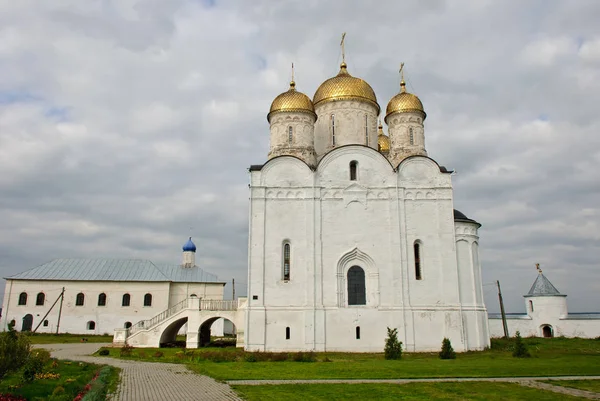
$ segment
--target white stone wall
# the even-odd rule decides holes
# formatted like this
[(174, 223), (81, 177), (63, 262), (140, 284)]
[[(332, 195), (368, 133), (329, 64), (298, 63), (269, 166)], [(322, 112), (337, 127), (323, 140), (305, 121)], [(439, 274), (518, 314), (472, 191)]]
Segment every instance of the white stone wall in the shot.
[[(33, 329), (37, 326), (65, 286), (65, 293), (60, 322), (60, 333), (95, 334), (112, 334), (116, 328), (123, 328), (126, 322), (136, 323), (141, 320), (148, 319), (167, 309), (175, 303), (183, 300), (186, 294), (196, 292), (198, 296), (207, 299), (223, 299), (223, 283), (199, 283), (139, 282), (52, 281), (18, 280), (7, 280), (3, 308), (3, 316), (0, 322), (0, 330), (6, 330), (8, 322), (15, 320), (17, 330), (21, 330), (23, 317), (27, 314), (33, 315)], [(48, 326), (39, 326), (38, 332), (56, 333), (60, 300), (44, 320), (48, 320)], [(18, 300), (20, 292), (28, 293), (27, 306), (18, 306)], [(45, 295), (44, 305), (36, 307), (36, 295), (42, 291)], [(76, 295), (81, 292), (85, 295), (84, 306), (76, 306)], [(106, 306), (98, 306), (98, 295), (104, 292), (107, 296)], [(147, 292), (152, 294), (152, 306), (144, 306), (144, 296)], [(125, 293), (130, 294), (130, 307), (122, 306), (122, 298)], [(87, 330), (88, 321), (95, 321), (95, 330)]]
[[(319, 104), (315, 107), (315, 111), (318, 117), (315, 126), (314, 139), (314, 143), (317, 159), (318, 161), (328, 152), (335, 147), (346, 145), (351, 144), (356, 144), (365, 145), (377, 150), (378, 146), (377, 120), (378, 116), (378, 110), (373, 104), (352, 100), (341, 100), (343, 101), (328, 102)], [(335, 146), (332, 141), (332, 132), (331, 115), (335, 115)], [(367, 133), (365, 133), (365, 115), (367, 123)]]
[[(268, 157), (272, 158), (277, 156), (286, 155), (294, 156), (299, 158), (309, 165), (314, 166), (316, 163), (316, 159), (314, 147), (314, 131), (315, 117), (307, 113), (297, 112), (278, 112), (271, 117), (270, 126), (270, 149)], [(289, 141), (289, 127), (292, 127), (292, 142)]]
[[(251, 172), (250, 232), (249, 251), (249, 304), (246, 321), (246, 348), (254, 350), (319, 350), (382, 351), (387, 327), (399, 328), (399, 337), (408, 351), (431, 351), (439, 349), (444, 336), (449, 337), (458, 351), (483, 348), (488, 345), (486, 312), (482, 302), (478, 303), (476, 279), (480, 281), (480, 273), (470, 272), (471, 292), (469, 306), (462, 309), (456, 253), (451, 180), (449, 175), (441, 173), (436, 163), (427, 158), (407, 159), (396, 173), (386, 158), (374, 150), (361, 146), (346, 146), (325, 155), (314, 172), (297, 159), (289, 158), (272, 159), (259, 171)], [(348, 306), (346, 273), (355, 264), (365, 271), (367, 303), (363, 306)], [(415, 280), (413, 245), (417, 239), (423, 244), (422, 255), (423, 280)], [(285, 242), (292, 244), (290, 281), (283, 281), (282, 249)], [(352, 160), (358, 162), (358, 178), (350, 182), (349, 165)], [(356, 326), (361, 330), (360, 339), (356, 339)], [(286, 340), (286, 327), (290, 328), (290, 338)]]
[[(390, 147), (389, 158), (392, 164), (396, 166), (406, 157), (414, 155), (420, 155), (427, 156), (425, 145), (425, 140), (423, 120), (421, 113), (414, 113), (406, 112), (404, 113), (394, 113), (386, 118), (390, 141)], [(410, 142), (410, 135), (412, 129), (413, 143)]]

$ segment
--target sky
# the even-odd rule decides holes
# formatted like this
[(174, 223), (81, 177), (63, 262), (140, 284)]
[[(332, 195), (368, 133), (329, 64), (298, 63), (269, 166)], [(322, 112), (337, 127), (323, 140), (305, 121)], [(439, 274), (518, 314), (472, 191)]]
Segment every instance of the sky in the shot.
[(345, 47), (349, 73), (364, 79), (374, 88), (382, 109), (398, 91), (400, 61), (405, 63), (407, 89), (421, 98), (428, 116), (424, 124), (428, 155), (453, 171), (455, 208), (482, 223), (480, 245), (485, 299), (489, 311), (498, 311), (495, 283), (499, 279), (508, 312), (525, 312), (523, 297), (536, 278), (535, 262), (562, 293), (568, 294), (570, 312), (600, 311), (600, 1), (366, 1), (344, 0), (254, 1), (144, 0), (54, 0), (50, 2), (0, 0), (0, 277), (7, 277), (56, 258), (144, 258), (159, 263), (181, 263), (181, 246), (191, 234), (198, 248), (197, 263), (226, 282), (235, 278), (237, 296), (246, 294), (248, 211), (248, 166), (266, 162), (270, 133), (266, 118), (271, 101), (288, 87), (292, 61), (298, 90), (312, 97), (319, 84), (339, 71), (341, 33), (346, 32)]

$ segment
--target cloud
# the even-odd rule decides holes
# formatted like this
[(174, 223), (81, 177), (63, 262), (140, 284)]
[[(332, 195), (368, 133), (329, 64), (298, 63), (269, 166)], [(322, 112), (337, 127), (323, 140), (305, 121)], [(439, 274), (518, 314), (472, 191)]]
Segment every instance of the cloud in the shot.
[[(596, 1), (531, 3), (450, 1), (381, 2), (375, 7), (364, 2), (293, 1), (277, 3), (265, 1), (241, 2), (130, 0), (96, 2), (58, 1), (43, 3), (25, 0), (6, 4), (0, 17), (0, 252), (0, 271), (5, 277), (57, 257), (139, 257), (165, 263), (177, 263), (187, 235), (195, 236), (199, 263), (225, 281), (236, 277), (238, 295), (245, 293), (247, 258), (247, 166), (265, 162), (269, 141), (266, 117), (272, 99), (287, 88), (291, 62), (295, 62), (297, 88), (311, 96), (321, 82), (338, 72), (340, 33), (345, 31), (349, 72), (370, 82), (383, 108), (398, 89), (398, 64), (404, 60), (409, 90), (419, 95), (427, 110), (426, 143), (430, 157), (459, 173), (454, 178), (456, 208), (482, 222), (481, 243), (484, 283), (500, 279), (509, 311), (524, 311), (522, 298), (535, 278), (534, 263), (539, 262), (550, 280), (569, 297), (570, 310), (585, 311), (598, 304), (600, 245), (598, 235), (600, 192), (597, 169), (600, 158), (600, 96), (599, 31), (596, 21), (600, 8)], [(497, 310), (493, 286), (485, 286), (488, 308)]]

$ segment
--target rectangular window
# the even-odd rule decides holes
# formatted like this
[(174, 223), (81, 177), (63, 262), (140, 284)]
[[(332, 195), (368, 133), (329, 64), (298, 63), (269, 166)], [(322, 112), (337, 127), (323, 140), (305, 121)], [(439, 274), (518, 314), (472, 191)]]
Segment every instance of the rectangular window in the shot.
[(290, 327), (286, 327), (286, 340), (289, 340), (291, 336)]
[(335, 138), (335, 115), (333, 114), (331, 115), (331, 119), (332, 137), (332, 145), (334, 146), (336, 145)]
[(357, 326), (355, 332), (356, 330), (356, 339), (360, 339), (360, 326)]
[(290, 279), (290, 266), (291, 252), (291, 248), (289, 243), (285, 243), (287, 244), (284, 244), (283, 267), (283, 280), (285, 281), (289, 281)]
[(420, 244), (415, 242), (414, 246), (414, 250), (415, 268), (415, 272), (416, 280), (420, 280), (422, 279), (421, 270), (421, 261), (420, 248)]
[(365, 143), (367, 147), (369, 145), (368, 130), (368, 117), (369, 116), (365, 115)]
[(293, 134), (293, 130), (292, 126), (289, 126), (288, 129), (288, 140), (290, 146), (292, 143)]

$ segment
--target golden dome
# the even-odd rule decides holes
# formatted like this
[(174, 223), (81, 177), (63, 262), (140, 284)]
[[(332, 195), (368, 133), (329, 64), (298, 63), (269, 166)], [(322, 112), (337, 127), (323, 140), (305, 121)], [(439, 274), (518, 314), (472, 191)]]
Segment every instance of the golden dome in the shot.
[(295, 90), (295, 82), (291, 80), (289, 90), (277, 96), (273, 101), (271, 105), (269, 115), (268, 113), (267, 119), (269, 122), (272, 115), (278, 112), (301, 112), (308, 113), (316, 117), (313, 104), (310, 98), (306, 95)]
[(390, 142), (389, 137), (385, 135), (381, 123), (379, 123), (378, 130), (378, 150), (381, 152), (389, 152), (390, 148)]
[(385, 119), (386, 123), (389, 115), (396, 112), (414, 112), (421, 113), (424, 119), (426, 118), (426, 114), (424, 110), (423, 105), (419, 98), (416, 95), (406, 92), (404, 79), (401, 82), (401, 91), (390, 100), (387, 106), (386, 111), (386, 115)]
[(347, 65), (343, 61), (340, 66), (340, 72), (335, 76), (323, 82), (317, 90), (313, 98), (313, 103), (315, 106), (320, 103), (342, 100), (359, 100), (368, 102), (374, 105), (377, 109), (377, 114), (381, 110), (377, 102), (376, 96), (370, 85), (362, 79), (351, 76), (347, 71)]

